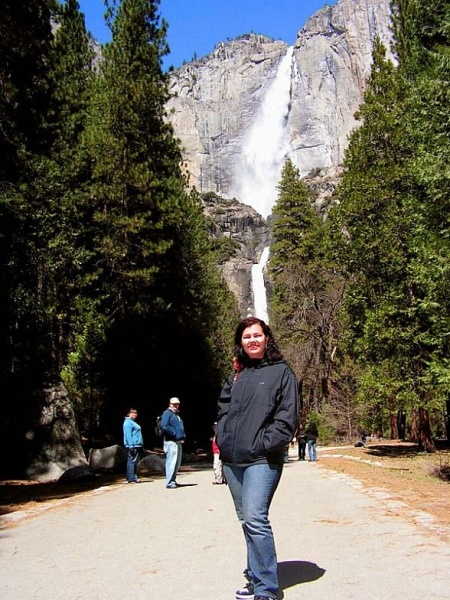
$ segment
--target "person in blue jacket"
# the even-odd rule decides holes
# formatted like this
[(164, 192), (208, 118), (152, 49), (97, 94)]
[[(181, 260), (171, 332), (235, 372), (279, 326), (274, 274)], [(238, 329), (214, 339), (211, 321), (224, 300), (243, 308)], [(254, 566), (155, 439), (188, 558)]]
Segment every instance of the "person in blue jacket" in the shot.
[(131, 408), (125, 418), (123, 425), (124, 445), (127, 450), (127, 455), (126, 476), (128, 483), (138, 483), (137, 472), (137, 465), (143, 446), (143, 438), (141, 428), (136, 421), (139, 412), (135, 408)]
[(236, 599), (274, 600), (279, 594), (276, 551), (273, 534), (268, 516), (270, 505), (281, 477), (284, 463), (284, 450), (294, 437), (298, 420), (298, 385), (294, 373), (282, 357), (269, 326), (263, 321), (253, 316), (242, 320), (235, 331), (235, 353), (243, 367), (236, 380), (232, 374), (225, 383), (220, 395), (216, 434), (216, 440), (219, 447), (225, 476), (233, 499), (237, 515), (242, 525), (247, 548), (246, 586), (236, 592)]
[(184, 425), (179, 413), (180, 400), (174, 396), (169, 402), (169, 406), (164, 412), (162, 416), (161, 427), (164, 437), (163, 447), (166, 458), (165, 464), (166, 482), (166, 488), (171, 489), (176, 489), (178, 485), (176, 481), (176, 477), (180, 467), (182, 459), (182, 445), (185, 439)]

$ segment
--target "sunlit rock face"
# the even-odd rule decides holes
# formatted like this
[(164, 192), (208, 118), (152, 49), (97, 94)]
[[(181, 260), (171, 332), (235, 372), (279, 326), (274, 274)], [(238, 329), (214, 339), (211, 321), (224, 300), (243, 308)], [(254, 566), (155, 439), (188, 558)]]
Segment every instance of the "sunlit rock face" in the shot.
[(340, 0), (335, 6), (323, 8), (312, 16), (298, 34), (294, 49), (294, 62), (292, 75), (291, 106), (287, 124), (291, 146), (290, 154), (303, 175), (316, 168), (335, 167), (341, 164), (348, 144), (348, 136), (357, 124), (354, 114), (362, 102), (367, 79), (370, 74), (374, 39), (378, 36), (390, 50), (391, 41), (389, 0)]
[(236, 242), (236, 250), (233, 256), (221, 265), (221, 271), (230, 289), (236, 297), (240, 313), (242, 317), (253, 311), (254, 301), (251, 280), (251, 273), (254, 262), (258, 260), (263, 247), (268, 244), (269, 234), (269, 229), (266, 222), (252, 207), (211, 195), (205, 196), (202, 200), (204, 211), (210, 225), (211, 236), (217, 238), (230, 238)]
[(200, 191), (213, 191), (227, 196), (232, 180), (232, 167), (240, 154), (242, 136), (252, 120), (269, 84), (275, 77), (278, 65), (287, 50), (285, 42), (270, 40), (263, 36), (250, 34), (226, 43), (219, 43), (211, 55), (183, 66), (174, 73), (171, 79), (170, 91), (175, 96), (168, 102), (168, 110), (177, 136), (181, 142), (184, 158), (191, 183)]
[[(293, 50), (289, 91), (290, 99), (284, 124), (287, 137), (286, 151), (304, 176), (313, 169), (333, 169), (341, 164), (348, 141), (348, 135), (356, 124), (354, 114), (362, 101), (367, 78), (370, 72), (373, 43), (377, 35), (389, 48), (391, 38), (389, 0), (340, 0), (336, 5), (323, 8), (310, 18), (298, 34)], [(168, 103), (170, 118), (182, 146), (186, 168), (192, 185), (202, 192), (212, 191), (229, 198), (237, 194), (236, 178), (244, 155), (248, 131), (254, 126), (266, 96), (276, 78), (280, 65), (289, 49), (284, 42), (271, 40), (261, 35), (250, 34), (225, 43), (220, 42), (211, 55), (183, 66), (172, 74), (170, 88), (174, 96)]]

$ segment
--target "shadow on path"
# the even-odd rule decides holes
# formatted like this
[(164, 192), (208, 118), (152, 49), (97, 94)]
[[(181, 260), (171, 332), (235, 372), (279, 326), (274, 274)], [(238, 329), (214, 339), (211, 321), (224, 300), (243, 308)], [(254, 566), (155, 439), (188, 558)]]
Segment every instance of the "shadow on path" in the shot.
[(195, 487), (199, 485), (196, 483), (189, 484), (183, 483), (184, 484), (177, 483), (177, 489), (180, 488), (191, 487)]
[(306, 561), (286, 561), (278, 563), (278, 575), (280, 587), (283, 590), (294, 586), (298, 584), (314, 581), (323, 576), (326, 571), (317, 565), (317, 564)]

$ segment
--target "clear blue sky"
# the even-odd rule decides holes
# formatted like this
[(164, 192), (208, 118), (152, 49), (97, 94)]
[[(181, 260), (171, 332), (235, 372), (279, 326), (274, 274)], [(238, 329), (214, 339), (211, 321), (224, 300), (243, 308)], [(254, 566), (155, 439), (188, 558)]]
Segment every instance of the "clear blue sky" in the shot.
[[(239, 35), (252, 32), (264, 34), (275, 39), (281, 39), (291, 45), (295, 42), (297, 32), (311, 15), (323, 6), (336, 4), (335, 0), (161, 0), (160, 7), (161, 16), (168, 22), (168, 41), (172, 52), (164, 61), (165, 66), (179, 67), (184, 60), (191, 61), (195, 53), (199, 58), (209, 54), (219, 42), (234, 38)], [(105, 25), (103, 16), (105, 11), (103, 0), (78, 0), (82, 11), (85, 15), (87, 28), (98, 42), (103, 43), (109, 40), (109, 31)]]

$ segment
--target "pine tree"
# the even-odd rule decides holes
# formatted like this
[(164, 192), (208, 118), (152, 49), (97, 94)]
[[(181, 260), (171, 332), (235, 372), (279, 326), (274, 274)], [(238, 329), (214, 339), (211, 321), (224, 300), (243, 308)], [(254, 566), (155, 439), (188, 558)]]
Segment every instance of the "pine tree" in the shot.
[(0, 261), (1, 284), (0, 297), (1, 377), (7, 380), (15, 374), (22, 383), (26, 380), (22, 373), (28, 372), (30, 385), (45, 362), (42, 347), (36, 340), (40, 340), (42, 316), (38, 302), (38, 290), (36, 278), (36, 253), (34, 243), (38, 229), (36, 225), (36, 213), (38, 209), (33, 202), (33, 187), (42, 157), (47, 148), (51, 87), (48, 71), (52, 40), (50, 18), (55, 6), (51, 0), (40, 0), (20, 3), (4, 2), (0, 8), (0, 28), (1, 109), (0, 148), (2, 156), (0, 171)]
[(335, 349), (334, 331), (336, 327), (336, 314), (342, 292), (340, 285), (330, 274), (325, 254), (325, 228), (322, 218), (314, 207), (309, 189), (301, 179), (298, 170), (288, 158), (284, 166), (279, 187), (279, 195), (274, 209), (273, 238), (269, 267), (272, 284), (272, 294), (270, 308), (271, 323), (283, 343), (283, 347), (302, 382), (306, 413), (312, 410), (321, 411), (331, 394), (331, 371)]
[(161, 69), (161, 60), (168, 49), (165, 41), (166, 25), (160, 18), (157, 8), (159, 3), (146, 0), (124, 0), (120, 4), (111, 6), (109, 14), (113, 42), (105, 46), (95, 93), (92, 103), (92, 114), (86, 137), (88, 150), (92, 160), (94, 184), (93, 194), (94, 218), (97, 230), (95, 245), (98, 249), (103, 281), (108, 282), (104, 293), (106, 313), (113, 314), (127, 313), (138, 305), (142, 297), (154, 298), (155, 277), (164, 266), (164, 256), (171, 244), (170, 229), (181, 220), (180, 201), (184, 193), (184, 180), (180, 171), (181, 155), (173, 136), (172, 128), (165, 118), (165, 104), (168, 98), (167, 80)]
[(85, 278), (90, 252), (85, 245), (85, 228), (89, 226), (87, 200), (91, 173), (81, 150), (81, 137), (84, 130), (91, 86), (93, 77), (93, 54), (77, 0), (69, 0), (59, 9), (59, 21), (55, 29), (49, 73), (52, 91), (51, 106), (48, 127), (48, 149), (40, 164), (38, 175), (34, 187), (34, 203), (38, 208), (39, 218), (38, 223), (39, 233), (36, 237), (37, 253), (39, 260), (37, 267), (43, 307), (47, 322), (46, 326), (51, 358), (50, 370), (58, 377), (72, 347), (77, 325), (83, 318), (80, 312)]
[[(433, 395), (432, 389), (424, 383), (429, 353), (423, 342), (430, 325), (430, 316), (423, 308), (420, 288), (414, 266), (417, 255), (418, 240), (423, 238), (416, 208), (420, 197), (420, 190), (411, 166), (415, 150), (410, 130), (406, 124), (410, 113), (410, 88), (391, 62), (386, 61), (383, 47), (377, 42), (374, 48), (374, 60), (365, 101), (359, 112), (364, 124), (352, 135), (345, 161), (346, 172), (339, 193), (341, 202), (335, 213), (342, 234), (340, 252), (349, 282), (346, 300), (350, 347), (361, 370), (359, 381), (361, 398), (367, 414), (371, 403), (373, 414), (380, 415), (380, 424), (389, 420), (394, 424), (397, 411), (429, 406)], [(425, 447), (432, 449), (432, 440), (427, 438)], [(395, 435), (396, 428), (392, 427), (391, 435)]]
[[(416, 310), (422, 321), (421, 331), (417, 341), (426, 352), (426, 366), (422, 374), (423, 402), (418, 408), (434, 408), (437, 414), (442, 413), (450, 382), (449, 344), (447, 332), (450, 325), (449, 242), (450, 203), (448, 194), (450, 175), (448, 166), (450, 157), (449, 132), (449, 104), (450, 96), (449, 71), (450, 41), (449, 37), (450, 3), (434, 1), (423, 3), (416, 1), (394, 3), (394, 25), (397, 39), (396, 50), (399, 56), (399, 71), (403, 78), (404, 87), (408, 92), (408, 113), (404, 123), (415, 149), (410, 164), (410, 171), (417, 183), (417, 191), (409, 207), (409, 212), (416, 227), (411, 265), (411, 273), (415, 283)], [(414, 431), (413, 435), (422, 445), (426, 445), (426, 436), (420, 431)], [(415, 422), (421, 424), (423, 412), (418, 410)]]
[[(105, 46), (93, 92), (89, 120), (84, 139), (93, 170), (92, 201), (92, 248), (96, 249), (95, 263), (99, 312), (105, 317), (105, 344), (103, 349), (108, 415), (106, 419), (112, 425), (124, 414), (123, 398), (131, 395), (142, 398), (140, 412), (149, 423), (171, 395), (190, 398), (192, 410), (208, 397), (210, 407), (189, 427), (207, 431), (215, 409), (216, 385), (222, 379), (226, 340), (231, 333), (228, 320), (234, 313), (234, 304), (212, 262), (211, 244), (206, 234), (204, 217), (196, 199), (187, 193), (185, 177), (181, 169), (181, 153), (165, 111), (168, 98), (168, 79), (161, 69), (162, 58), (169, 50), (165, 39), (167, 26), (158, 11), (159, 2), (147, 0), (123, 0), (109, 4), (107, 16), (112, 32), (112, 42)], [(207, 428), (201, 419), (209, 419)]]

